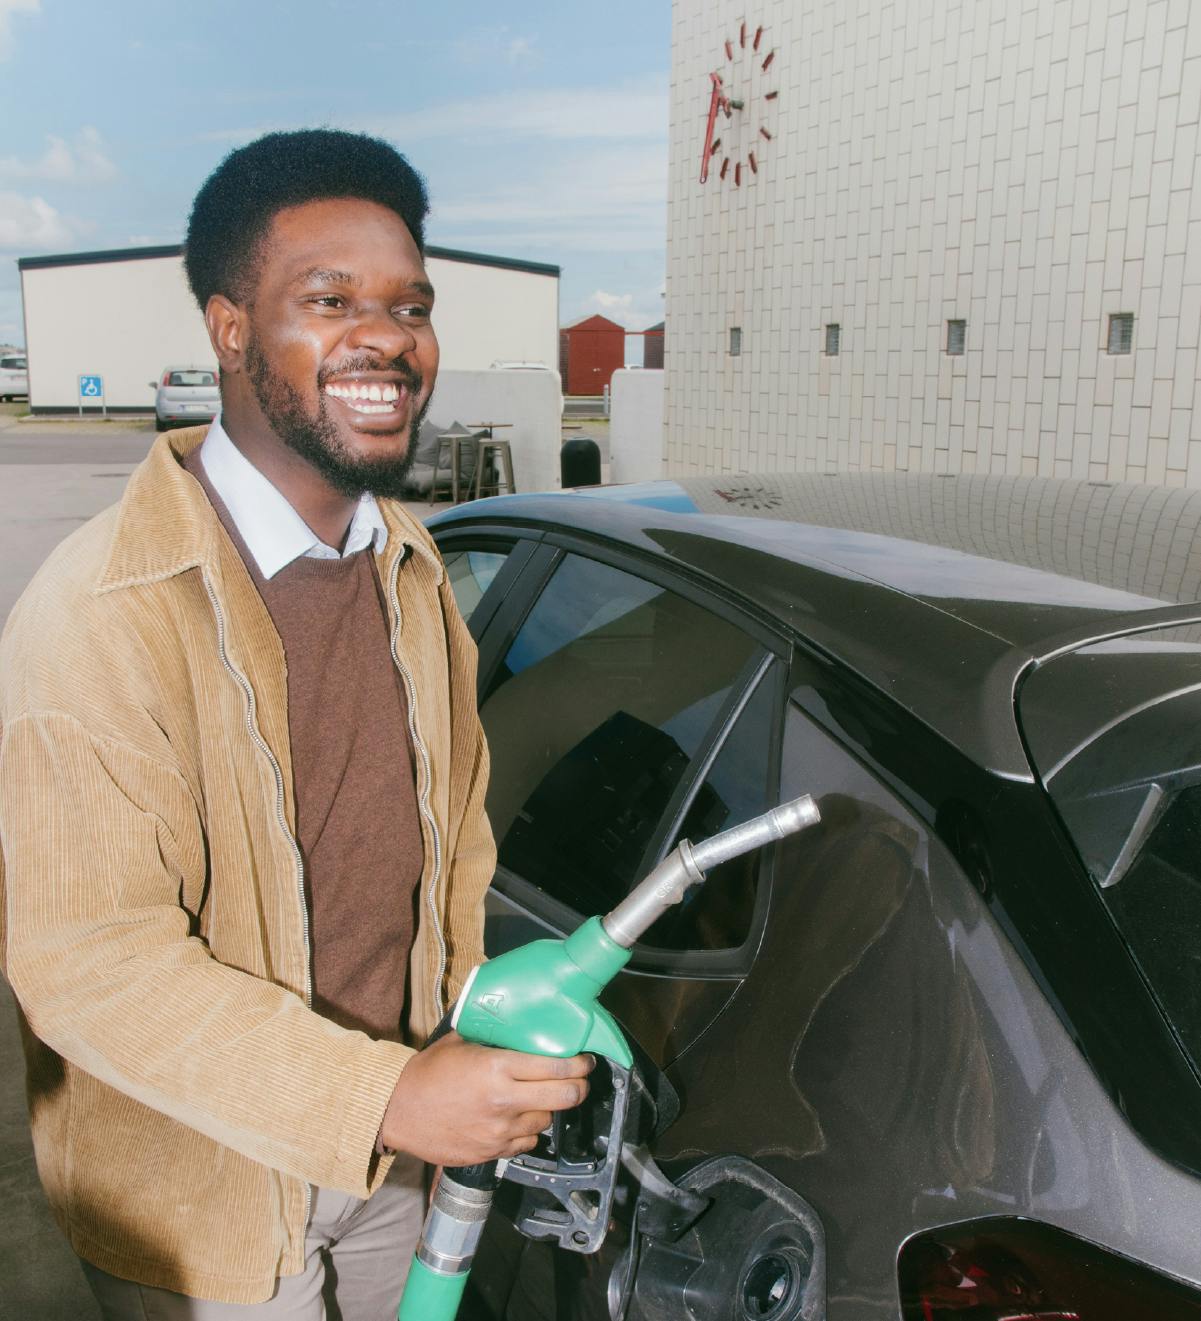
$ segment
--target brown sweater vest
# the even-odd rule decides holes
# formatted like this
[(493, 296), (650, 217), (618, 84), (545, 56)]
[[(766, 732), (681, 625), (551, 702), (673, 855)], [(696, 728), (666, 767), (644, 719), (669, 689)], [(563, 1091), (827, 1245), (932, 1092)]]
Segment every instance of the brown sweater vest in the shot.
[(304, 860), (312, 961), (313, 1009), (333, 1021), (383, 1039), (400, 1040), (404, 1032), (407, 971), (415, 927), (415, 906), (424, 860), (404, 684), (392, 660), (385, 602), (371, 548), (340, 560), (299, 557), (269, 580), (265, 579), (204, 472), (196, 450), (183, 465), (200, 482), (253, 579), (281, 639), (287, 664), (288, 719), (298, 839)]

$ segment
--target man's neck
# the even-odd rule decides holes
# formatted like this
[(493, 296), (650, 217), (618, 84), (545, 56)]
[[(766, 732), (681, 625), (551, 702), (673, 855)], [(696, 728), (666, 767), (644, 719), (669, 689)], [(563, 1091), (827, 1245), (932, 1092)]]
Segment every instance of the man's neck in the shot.
[(280, 492), (308, 527), (326, 544), (339, 551), (344, 547), (349, 528), (359, 501), (335, 488), (304, 458), (285, 446), (275, 437), (265, 441), (246, 429), (231, 427), (223, 418), (223, 426), (232, 443)]

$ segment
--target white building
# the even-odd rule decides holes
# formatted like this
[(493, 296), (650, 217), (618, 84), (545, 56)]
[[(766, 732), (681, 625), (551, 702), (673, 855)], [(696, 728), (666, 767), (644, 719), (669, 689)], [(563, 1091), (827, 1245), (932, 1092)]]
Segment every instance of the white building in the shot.
[[(750, 10), (723, 0), (674, 0), (666, 343), (665, 458), (668, 473), (867, 469), (1037, 474), (1201, 486), (1201, 407), (1194, 407), (1201, 336), (1201, 172), (1197, 168), (1201, 91), (1201, 5), (1184, 0), (1030, 0), (859, 0), (766, 0)], [(721, 77), (714, 149), (706, 182), (699, 179), (715, 73)]]
[[(108, 409), (152, 411), (154, 386), (166, 364), (215, 365), (204, 322), (187, 285), (179, 245), (24, 258), (20, 260), (32, 413), (73, 412), (79, 405), (79, 376), (100, 375)], [(487, 370), (496, 360), (542, 362), (554, 371), (558, 360), (559, 267), (428, 246), (426, 264), (437, 293), (434, 320), (445, 370)]]

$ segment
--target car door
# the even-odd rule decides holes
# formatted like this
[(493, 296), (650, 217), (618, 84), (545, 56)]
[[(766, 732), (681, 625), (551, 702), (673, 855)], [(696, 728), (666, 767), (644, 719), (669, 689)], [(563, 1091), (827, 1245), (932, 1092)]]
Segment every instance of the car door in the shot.
[[(488, 908), (488, 952), (571, 930), (585, 917), (609, 910), (680, 838), (701, 839), (755, 815), (778, 801), (779, 752), (789, 648), (780, 638), (727, 605), (610, 550), (553, 537), (507, 540), (478, 533), (445, 538), (441, 545), (452, 584), (481, 650), (481, 712), (493, 759), (488, 808), (498, 843), (499, 865)], [(771, 887), (774, 852), (766, 849), (716, 869), (705, 885), (650, 930), (604, 998), (653, 1070), (666, 1069), (697, 1044), (737, 992), (761, 940)], [(598, 1257), (563, 1263), (564, 1255), (518, 1239), (495, 1215), (472, 1289), (478, 1316), (604, 1317), (607, 1280), (628, 1246), (628, 1234), (614, 1233)]]
[[(487, 806), (498, 847), (498, 871), (488, 902), (487, 943), (491, 955), (546, 934), (565, 934), (590, 915), (609, 911), (684, 833), (698, 839), (764, 810), (774, 799), (776, 724), (782, 706), (786, 645), (736, 612), (621, 556), (564, 540), (460, 533), (441, 542), (453, 588), (480, 646), (479, 705), (493, 760)], [(636, 949), (629, 969), (611, 987), (605, 1002), (659, 1067), (669, 1063), (695, 1040), (721, 1009), (750, 964), (766, 898), (758, 886), (762, 862), (755, 856), (722, 870), (681, 909), (666, 916)]]

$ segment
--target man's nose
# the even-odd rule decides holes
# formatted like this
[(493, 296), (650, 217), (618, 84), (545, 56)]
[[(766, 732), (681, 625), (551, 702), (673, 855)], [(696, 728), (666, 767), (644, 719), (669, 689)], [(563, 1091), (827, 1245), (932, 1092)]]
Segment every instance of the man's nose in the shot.
[(395, 316), (392, 310), (386, 307), (371, 307), (363, 310), (357, 318), (347, 337), (348, 346), (357, 351), (369, 351), (389, 360), (395, 359), (412, 350), (417, 343), (413, 328)]

